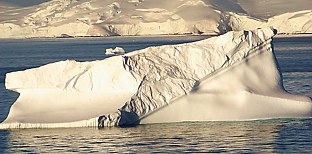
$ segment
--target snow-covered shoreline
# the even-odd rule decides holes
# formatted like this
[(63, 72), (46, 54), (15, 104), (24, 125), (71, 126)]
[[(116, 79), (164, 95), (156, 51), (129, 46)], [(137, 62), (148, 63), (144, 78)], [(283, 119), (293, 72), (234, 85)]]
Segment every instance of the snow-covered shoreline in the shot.
[[(128, 1), (116, 0), (102, 1), (98, 0), (90, 1), (79, 1), (53, 0), (42, 4), (25, 8), (4, 7), (0, 14), (2, 18), (0, 21), (0, 38), (40, 38), (73, 37), (95, 37), (114, 36), (118, 35), (123, 36), (171, 35), (182, 35), (186, 34), (201, 35), (219, 35), (234, 30), (238, 31), (243, 30), (250, 30), (272, 26), (282, 34), (289, 34), (312, 33), (312, 10), (308, 7), (310, 2), (307, 0), (300, 0), (307, 5), (299, 5), (298, 8), (291, 8), (294, 1), (290, 1), (287, 7), (283, 5), (285, 1), (279, 0), (274, 1), (284, 7), (276, 8), (270, 8), (270, 2), (263, 2), (265, 12), (261, 13), (253, 14), (252, 9), (259, 4), (255, 0), (245, 4), (244, 0), (234, 1), (230, 0), (222, 3), (212, 0), (203, 1), (199, 0), (192, 1), (188, 0), (178, 1), (179, 0), (165, 1), (146, 0)], [(269, 16), (266, 12), (276, 12)]]
[(295, 37), (312, 37), (312, 34), (311, 33), (307, 33), (305, 34), (280, 34), (273, 36), (276, 38), (280, 38)]
[[(137, 35), (115, 36), (78, 36), (66, 38), (58, 37), (38, 37), (20, 38), (0, 38), (0, 41), (11, 40), (19, 40), (23, 39), (32, 40), (46, 40), (52, 39), (50, 40), (59, 39), (93, 39), (112, 38), (144, 38), (163, 37), (169, 37), (167, 38), (174, 37), (195, 37), (200, 36), (198, 37), (208, 38), (218, 36), (220, 35), (200, 35), (184, 34), (180, 34), (172, 35), (168, 34), (169, 35)], [(283, 38), (300, 37), (312, 37), (312, 34), (308, 33), (304, 33), (306, 34), (278, 34), (273, 37), (276, 38)]]

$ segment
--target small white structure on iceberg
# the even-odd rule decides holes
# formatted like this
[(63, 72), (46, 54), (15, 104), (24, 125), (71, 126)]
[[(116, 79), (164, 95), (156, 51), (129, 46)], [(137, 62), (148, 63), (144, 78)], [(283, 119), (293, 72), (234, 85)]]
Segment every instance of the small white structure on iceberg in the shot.
[(0, 126), (0, 128), (77, 127), (100, 126), (98, 127), (156, 123), (191, 121), (230, 120), (246, 120), (268, 118), (301, 117), (311, 117), (312, 105), (310, 98), (287, 93), (284, 89), (281, 77), (272, 47), (272, 38), (276, 32), (271, 28), (248, 31), (229, 32), (223, 35), (191, 43), (150, 47), (122, 55), (110, 57), (100, 61), (85, 62), (63, 61), (50, 64), (37, 68), (7, 74), (6, 81), (6, 88), (20, 93), (19, 97), (13, 105), (7, 118)]

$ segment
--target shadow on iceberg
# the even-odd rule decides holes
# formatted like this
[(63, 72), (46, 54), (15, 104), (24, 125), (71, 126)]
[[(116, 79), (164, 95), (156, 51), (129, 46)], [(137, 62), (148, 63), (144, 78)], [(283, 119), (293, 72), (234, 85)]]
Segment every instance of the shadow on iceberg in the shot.
[(268, 28), (249, 31), (229, 32), (223, 35), (191, 43), (150, 47), (123, 55), (111, 57), (100, 61), (86, 62), (64, 61), (50, 64), (37, 68), (19, 72), (7, 73), (6, 88), (19, 92), (21, 95), (11, 108), (8, 118), (0, 126), (2, 128), (83, 127), (94, 126), (98, 127), (115, 126), (125, 126), (141, 124), (192, 121), (245, 120), (273, 118), (300, 117), (311, 117), (312, 104), (310, 98), (287, 93), (284, 89), (278, 65), (274, 55), (272, 44), (272, 37), (276, 34), (276, 30)]
[[(134, 112), (129, 112), (121, 110), (120, 111), (120, 115), (118, 115), (118, 122), (117, 126), (125, 127), (129, 127), (139, 125), (140, 123), (140, 117)], [(107, 126), (108, 124), (104, 122), (106, 122), (112, 120), (110, 114), (108, 117), (104, 115), (98, 118), (98, 127), (101, 128)]]

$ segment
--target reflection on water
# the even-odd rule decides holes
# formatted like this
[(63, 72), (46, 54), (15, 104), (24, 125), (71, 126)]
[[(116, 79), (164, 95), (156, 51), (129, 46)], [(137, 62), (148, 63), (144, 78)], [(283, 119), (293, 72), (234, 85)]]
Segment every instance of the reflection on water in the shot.
[(86, 153), (93, 152), (116, 152), (120, 153), (127, 152), (133, 153), (156, 152), (160, 153), (167, 152), (191, 152), (189, 153), (199, 152), (204, 153), (209, 152), (213, 152), (256, 153), (281, 153), (285, 152), (290, 153), (306, 153), (312, 150), (312, 143), (311, 138), (312, 131), (311, 127), (312, 119), (280, 119), (278, 120), (246, 121), (247, 122), (204, 122), (182, 123), (142, 125), (136, 127), (124, 128), (103, 128), (105, 129), (89, 128), (61, 129), (36, 129), (4, 130), (0, 131), (1, 135), (1, 148), (5, 152), (10, 152), (18, 153), (22, 152), (31, 153), (55, 153), (78, 152)]

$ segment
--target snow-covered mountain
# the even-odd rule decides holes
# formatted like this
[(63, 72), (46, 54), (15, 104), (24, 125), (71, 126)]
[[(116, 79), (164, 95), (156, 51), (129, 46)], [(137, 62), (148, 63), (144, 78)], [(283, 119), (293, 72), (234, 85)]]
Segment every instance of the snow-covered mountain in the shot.
[(271, 1), (261, 0), (165, 0), (53, 0), (42, 4), (30, 7), (25, 7), (21, 8), (12, 6), (1, 5), (0, 20), (0, 38), (50, 37), (57, 37), (63, 34), (74, 36), (100, 36), (123, 35), (148, 35), (171, 34), (221, 34), (231, 30), (254, 29), (264, 27), (272, 26), (277, 29), (279, 33), (285, 33), (289, 34), (298, 33), (312, 33), (312, 0), (275, 0)]

